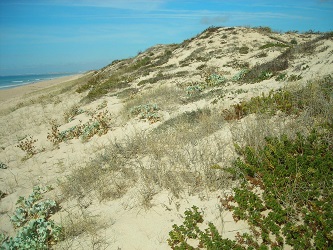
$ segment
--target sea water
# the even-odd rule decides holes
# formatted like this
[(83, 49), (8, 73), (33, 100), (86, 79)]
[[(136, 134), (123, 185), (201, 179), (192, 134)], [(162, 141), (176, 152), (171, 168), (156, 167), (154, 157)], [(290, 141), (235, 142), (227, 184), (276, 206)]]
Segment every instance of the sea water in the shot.
[(52, 79), (76, 74), (77, 73), (55, 73), (51, 74), (32, 74), (22, 75), (4, 76), (0, 76), (0, 90), (5, 89), (12, 88), (24, 85)]

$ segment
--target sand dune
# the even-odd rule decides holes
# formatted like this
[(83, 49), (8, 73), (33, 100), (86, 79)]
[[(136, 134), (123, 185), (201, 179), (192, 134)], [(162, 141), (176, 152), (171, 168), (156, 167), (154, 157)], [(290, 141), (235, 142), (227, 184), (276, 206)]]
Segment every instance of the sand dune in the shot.
[[(178, 45), (161, 45), (153, 47), (133, 58), (115, 62), (94, 73), (66, 77), (0, 91), (0, 162), (6, 165), (8, 169), (0, 169), (0, 189), (5, 195), (0, 204), (0, 230), (10, 235), (16, 234), (9, 218), (15, 209), (17, 197), (29, 195), (35, 185), (52, 185), (54, 189), (44, 195), (57, 201), (62, 208), (51, 217), (57, 222), (72, 228), (69, 238), (53, 247), (57, 249), (92, 249), (96, 247), (111, 249), (170, 249), (166, 240), (173, 224), (182, 224), (185, 210), (196, 204), (203, 212), (206, 222), (213, 221), (223, 236), (233, 239), (237, 232), (247, 232), (248, 226), (244, 221), (234, 222), (231, 212), (221, 207), (221, 198), (231, 193), (237, 183), (221, 173), (211, 172), (210, 167), (214, 165), (229, 166), (237, 156), (234, 148), (235, 132), (245, 127), (261, 126), (252, 115), (234, 122), (226, 122), (220, 113), (235, 103), (283, 88), (297, 88), (312, 80), (333, 73), (333, 38), (316, 40), (321, 34), (266, 33), (256, 29), (238, 27), (209, 30)], [(261, 78), (248, 81), (237, 79), (243, 69), (252, 69), (275, 60), (281, 55), (289, 64), (284, 68), (262, 68)], [(281, 116), (263, 124), (263, 132), (271, 121), (271, 129), (282, 130), (291, 119)], [(52, 123), (58, 125), (58, 131), (66, 131), (67, 139), (52, 138)], [(30, 137), (37, 142), (31, 142), (33, 154), (16, 146), (21, 142), (29, 143)], [(93, 123), (97, 121), (106, 121), (107, 127), (98, 127), (92, 136)], [(154, 114), (150, 116), (140, 109), (141, 115), (135, 115), (135, 107), (148, 109)], [(214, 84), (210, 77), (214, 74), (223, 78), (219, 78), (223, 84)], [(76, 137), (67, 131), (76, 129), (82, 133)], [(158, 105), (156, 114), (148, 104)], [(109, 80), (108, 86), (103, 94), (98, 95)], [(251, 135), (238, 133), (244, 140)], [(211, 82), (213, 86), (205, 86), (198, 84)], [(305, 44), (296, 51), (296, 45)], [(54, 144), (50, 138), (59, 141)], [(93, 97), (91, 89), (96, 89)]]

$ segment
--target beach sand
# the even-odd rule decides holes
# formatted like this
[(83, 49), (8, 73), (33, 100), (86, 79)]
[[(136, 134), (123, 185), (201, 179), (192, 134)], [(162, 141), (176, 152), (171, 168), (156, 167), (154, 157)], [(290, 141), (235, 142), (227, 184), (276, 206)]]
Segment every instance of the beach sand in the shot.
[(12, 88), (8, 89), (0, 89), (0, 104), (2, 104), (7, 101), (11, 99), (22, 98), (22, 96), (24, 96), (40, 90), (45, 89), (71, 81), (75, 80), (83, 76), (85, 74), (76, 74), (74, 75), (66, 76), (48, 80), (43, 81), (29, 84)]

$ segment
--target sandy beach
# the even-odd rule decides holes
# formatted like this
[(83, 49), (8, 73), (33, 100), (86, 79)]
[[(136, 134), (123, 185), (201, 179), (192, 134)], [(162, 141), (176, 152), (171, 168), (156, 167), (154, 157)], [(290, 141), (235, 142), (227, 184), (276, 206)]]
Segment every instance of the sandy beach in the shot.
[(14, 98), (16, 99), (34, 92), (61, 84), (67, 82), (78, 79), (79, 78), (83, 76), (85, 74), (76, 74), (74, 75), (66, 76), (48, 80), (29, 84), (12, 88), (6, 89), (0, 89), (0, 104), (2, 104), (7, 101)]

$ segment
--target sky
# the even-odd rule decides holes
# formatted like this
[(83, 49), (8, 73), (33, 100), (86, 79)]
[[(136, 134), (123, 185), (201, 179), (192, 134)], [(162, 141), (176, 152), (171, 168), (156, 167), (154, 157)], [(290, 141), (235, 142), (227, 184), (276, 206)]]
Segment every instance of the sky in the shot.
[(324, 32), (333, 30), (333, 0), (282, 0), (276, 1), (250, 0), (104, 0), (0, 0), (0, 75), (33, 74), (41, 73), (78, 72), (102, 68), (114, 60), (132, 57), (152, 46), (158, 44), (179, 43), (200, 33), (209, 26), (269, 26), (275, 31), (281, 32), (298, 30), (300, 32), (311, 30)]

